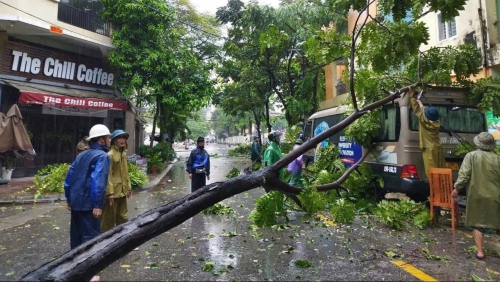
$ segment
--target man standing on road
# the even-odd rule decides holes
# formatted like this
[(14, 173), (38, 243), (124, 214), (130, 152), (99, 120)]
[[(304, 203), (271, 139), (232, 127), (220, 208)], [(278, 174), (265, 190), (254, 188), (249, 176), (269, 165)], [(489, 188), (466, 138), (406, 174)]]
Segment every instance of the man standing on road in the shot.
[(500, 157), (493, 151), (496, 147), (496, 141), (490, 133), (484, 132), (478, 135), (473, 139), (475, 144), (478, 149), (465, 155), (464, 159), (459, 171), (457, 180), (454, 185), (454, 189), (452, 192), (452, 197), (457, 197), (459, 191), (467, 187), (467, 203), (466, 210), (465, 225), (473, 228), (473, 234), (477, 249), (476, 258), (480, 260), (484, 259), (485, 255), (483, 248), (483, 232), (487, 229), (500, 230)]
[(200, 188), (206, 185), (206, 180), (210, 180), (210, 158), (208, 152), (204, 148), (204, 144), (205, 142), (204, 137), (199, 136), (197, 140), (197, 148), (193, 149), (191, 152), (187, 162), (186, 170), (188, 173), (191, 180), (191, 192), (194, 192)]
[(254, 136), (254, 141), (252, 144), (251, 154), (251, 158), (252, 164), (257, 163), (261, 163), (261, 157), (260, 155), (261, 151), (260, 140), (259, 136)]
[(111, 149), (108, 153), (110, 160), (110, 166), (108, 182), (106, 190), (106, 199), (104, 205), (102, 217), (101, 230), (102, 232), (106, 232), (116, 226), (128, 221), (128, 213), (127, 198), (131, 198), (131, 185), (126, 154), (127, 150), (127, 141), (129, 134), (119, 128), (113, 132), (111, 138)]
[[(64, 183), (65, 196), (67, 200), (67, 207), (71, 212), (70, 237), (70, 244), (72, 250), (80, 245), (94, 238), (100, 234), (100, 219), (102, 212), (107, 181), (109, 172), (110, 160), (107, 154), (110, 143), (110, 132), (108, 128), (100, 123), (91, 128), (87, 139), (91, 144), (89, 149), (78, 155), (75, 161), (71, 164)], [(99, 281), (100, 276), (94, 276), (91, 281)]]
[(428, 170), (431, 168), (443, 168), (445, 163), (443, 149), (439, 135), (440, 123), (438, 110), (434, 107), (424, 107), (421, 101), (416, 99), (417, 93), (410, 88), (409, 91), (410, 101), (413, 111), (419, 122), (419, 130), (420, 148), (422, 152), (425, 172), (428, 177)]

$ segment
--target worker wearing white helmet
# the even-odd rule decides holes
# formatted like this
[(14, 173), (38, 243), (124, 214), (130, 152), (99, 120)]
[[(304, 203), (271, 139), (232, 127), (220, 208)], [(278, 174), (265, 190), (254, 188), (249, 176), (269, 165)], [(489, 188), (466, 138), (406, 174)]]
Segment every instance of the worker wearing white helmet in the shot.
[(79, 154), (76, 159), (71, 165), (64, 182), (65, 196), (67, 200), (67, 207), (71, 211), (70, 240), (71, 250), (99, 235), (101, 227), (101, 217), (106, 187), (107, 186), (110, 163), (110, 159), (107, 153), (110, 145), (110, 130), (104, 125), (98, 124), (91, 127), (87, 141), (90, 141), (90, 148)]

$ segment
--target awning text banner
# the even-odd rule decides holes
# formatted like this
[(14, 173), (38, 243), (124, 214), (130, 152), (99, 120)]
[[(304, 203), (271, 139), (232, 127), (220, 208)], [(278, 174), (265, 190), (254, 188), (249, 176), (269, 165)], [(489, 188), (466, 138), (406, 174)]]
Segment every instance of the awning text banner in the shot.
[(51, 106), (58, 107), (66, 107), (88, 109), (114, 110), (123, 111), (127, 111), (127, 102), (125, 101), (108, 100), (93, 98), (87, 98), (67, 96), (61, 95), (40, 93), (24, 91), (21, 91), (21, 94), (19, 98), (19, 104), (35, 104)]

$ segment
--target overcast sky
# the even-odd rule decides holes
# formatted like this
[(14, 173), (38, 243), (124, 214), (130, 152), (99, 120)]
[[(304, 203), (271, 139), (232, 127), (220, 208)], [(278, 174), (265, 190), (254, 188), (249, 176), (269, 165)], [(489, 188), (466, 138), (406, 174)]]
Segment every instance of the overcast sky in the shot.
[[(226, 0), (190, 0), (190, 1), (197, 10), (199, 12), (207, 12), (213, 15), (215, 15), (215, 13), (218, 7), (224, 6), (226, 5), (228, 1)], [(276, 7), (279, 5), (279, 0), (259, 0), (259, 3), (263, 5), (268, 5)], [(245, 2), (249, 2), (246, 0), (242, 1)]]

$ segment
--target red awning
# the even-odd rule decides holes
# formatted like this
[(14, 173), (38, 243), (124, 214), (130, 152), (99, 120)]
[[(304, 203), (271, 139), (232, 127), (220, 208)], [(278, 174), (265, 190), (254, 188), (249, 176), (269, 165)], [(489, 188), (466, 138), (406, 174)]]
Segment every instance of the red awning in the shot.
[(117, 97), (110, 93), (105, 93), (61, 87), (38, 84), (33, 83), (8, 80), (2, 80), (2, 81), (13, 87), (17, 88), (20, 92), (20, 96), (18, 100), (19, 104), (34, 104), (58, 107), (63, 107), (94, 110), (108, 110), (127, 111), (128, 102), (125, 100)]
[(35, 104), (51, 106), (58, 107), (66, 107), (88, 109), (113, 110), (123, 111), (127, 110), (127, 101), (109, 100), (93, 98), (74, 97), (62, 95), (51, 94), (31, 92), (20, 90), (21, 94), (19, 98), (19, 104)]

